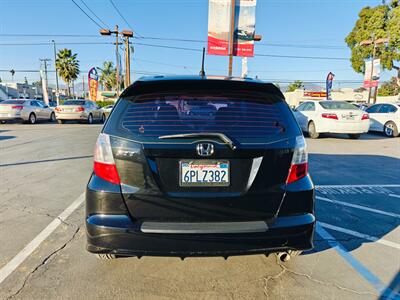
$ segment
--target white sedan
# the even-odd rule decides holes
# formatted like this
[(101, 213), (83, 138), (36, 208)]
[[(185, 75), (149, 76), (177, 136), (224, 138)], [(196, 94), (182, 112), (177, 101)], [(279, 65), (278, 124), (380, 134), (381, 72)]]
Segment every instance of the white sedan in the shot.
[(348, 134), (349, 137), (353, 139), (358, 139), (362, 133), (368, 132), (370, 124), (368, 114), (355, 106), (345, 101), (339, 101), (327, 100), (317, 101), (312, 100), (308, 101), (305, 101), (294, 110), (294, 115), (303, 132), (307, 132), (311, 138), (315, 139), (318, 138), (321, 133), (329, 133)]
[(400, 123), (400, 103), (383, 103), (377, 104), (371, 106), (365, 111), (369, 113), (370, 119), (370, 131), (383, 132), (386, 136), (391, 137), (395, 137), (399, 135)]

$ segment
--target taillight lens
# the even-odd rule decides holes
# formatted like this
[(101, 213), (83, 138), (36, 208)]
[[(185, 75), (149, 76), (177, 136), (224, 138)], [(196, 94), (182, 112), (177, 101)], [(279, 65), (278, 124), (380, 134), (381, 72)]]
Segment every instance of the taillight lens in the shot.
[(369, 119), (369, 115), (367, 114), (363, 114), (361, 120), (368, 120)]
[(84, 107), (77, 107), (76, 110), (76, 112), (83, 112), (84, 111)]
[(23, 106), (19, 105), (15, 105), (17, 106), (13, 106), (10, 108), (17, 110), (22, 110), (23, 108)]
[(338, 120), (338, 118), (336, 114), (332, 113), (323, 113), (322, 116), (324, 118)]
[(61, 109), (63, 108), (57, 107), (56, 106), (55, 111), (59, 112), (63, 110)]
[(120, 184), (120, 180), (119, 175), (117, 170), (112, 152), (111, 144), (109, 135), (102, 133), (100, 133), (96, 143), (95, 151), (94, 156), (94, 173), (99, 177), (111, 183), (116, 184)]
[(308, 155), (306, 149), (306, 144), (303, 136), (301, 136), (296, 138), (296, 146), (293, 155), (291, 164), (286, 182), (288, 184), (292, 183), (308, 175)]

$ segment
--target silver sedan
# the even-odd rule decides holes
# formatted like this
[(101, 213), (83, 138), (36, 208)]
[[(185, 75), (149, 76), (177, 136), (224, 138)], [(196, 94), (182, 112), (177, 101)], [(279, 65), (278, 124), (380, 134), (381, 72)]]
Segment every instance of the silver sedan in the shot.
[(20, 120), (31, 124), (35, 124), (39, 120), (44, 120), (55, 121), (55, 115), (52, 109), (50, 109), (47, 105), (40, 101), (32, 99), (17, 99), (13, 100), (7, 100), (0, 103), (0, 122), (3, 123), (13, 120)]
[(62, 124), (69, 120), (82, 121), (91, 124), (95, 121), (99, 121), (104, 122), (106, 117), (103, 111), (95, 102), (88, 100), (66, 100), (63, 104), (56, 107), (55, 112), (58, 123)]

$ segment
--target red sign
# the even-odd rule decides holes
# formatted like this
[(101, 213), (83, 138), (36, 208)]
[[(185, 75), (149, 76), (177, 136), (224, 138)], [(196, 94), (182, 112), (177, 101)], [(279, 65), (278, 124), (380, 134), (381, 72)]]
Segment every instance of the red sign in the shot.
[(319, 92), (309, 91), (304, 91), (303, 95), (304, 97), (321, 98), (326, 98), (326, 92), (321, 92), (323, 91)]
[(377, 87), (379, 83), (379, 81), (377, 80), (372, 80), (372, 82), (369, 80), (364, 80), (363, 88), (364, 86), (364, 88)]

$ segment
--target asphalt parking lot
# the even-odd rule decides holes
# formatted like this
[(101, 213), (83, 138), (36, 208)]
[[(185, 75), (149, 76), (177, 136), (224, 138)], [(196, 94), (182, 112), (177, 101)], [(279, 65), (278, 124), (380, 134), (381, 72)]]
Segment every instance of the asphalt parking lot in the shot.
[(365, 135), (358, 141), (339, 136), (330, 136), (315, 140), (307, 139), (310, 156), (310, 171), (317, 188), (316, 208), (318, 223), (315, 239), (315, 249), (285, 263), (278, 262), (273, 254), (268, 257), (261, 255), (221, 258), (189, 258), (182, 261), (178, 258), (145, 257), (141, 259), (132, 258), (101, 262), (85, 251), (85, 240), (83, 192), (91, 171), (93, 146), (102, 125), (64, 124), (39, 124), (35, 125), (7, 124), (0, 127), (0, 299), (99, 299), (118, 298), (153, 299), (182, 298), (201, 299), (400, 299), (400, 138), (391, 139), (378, 135)]

